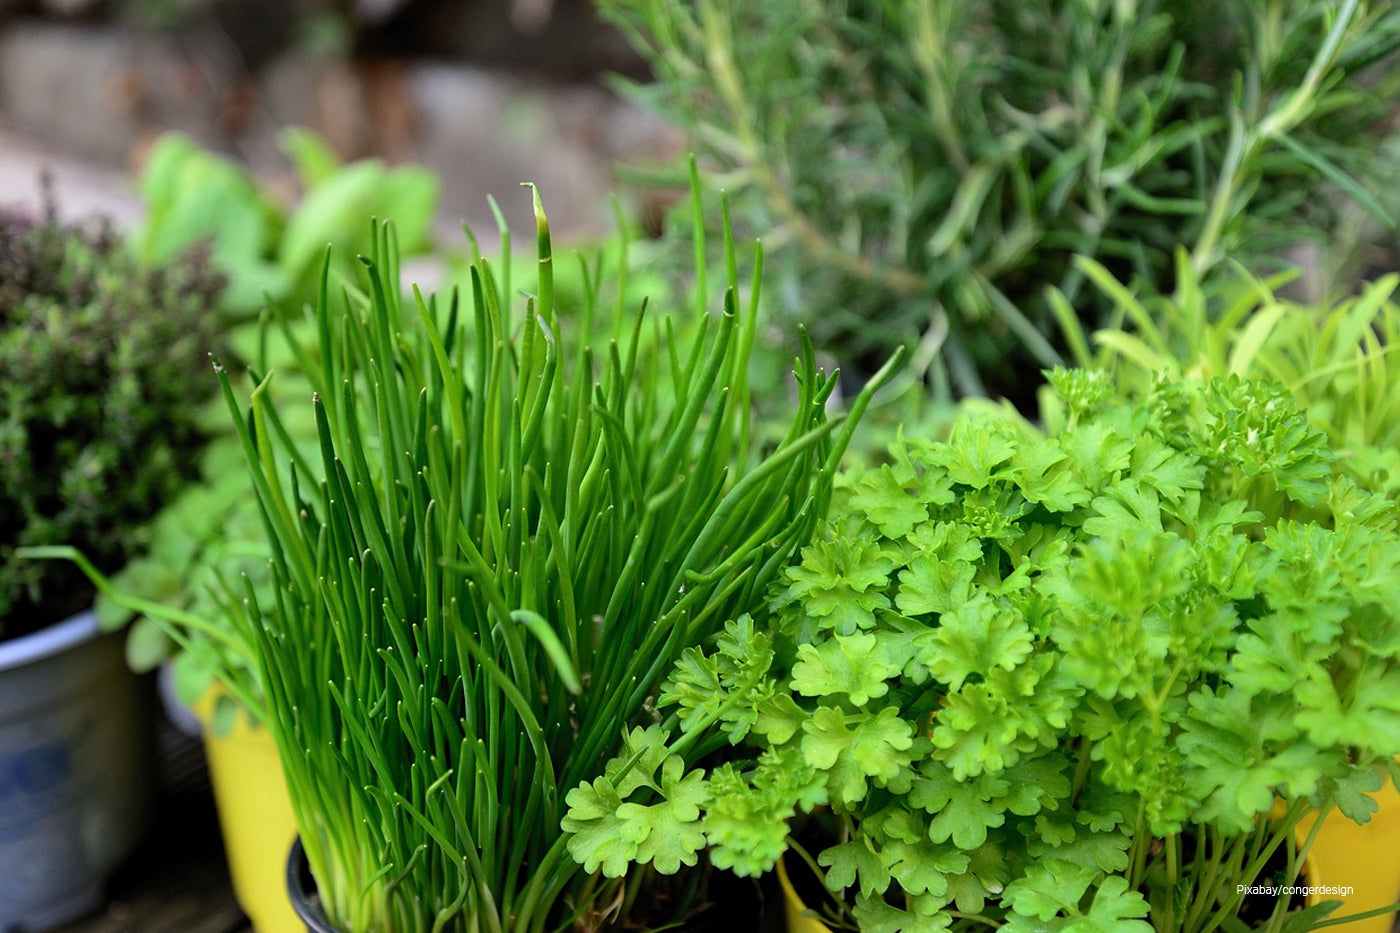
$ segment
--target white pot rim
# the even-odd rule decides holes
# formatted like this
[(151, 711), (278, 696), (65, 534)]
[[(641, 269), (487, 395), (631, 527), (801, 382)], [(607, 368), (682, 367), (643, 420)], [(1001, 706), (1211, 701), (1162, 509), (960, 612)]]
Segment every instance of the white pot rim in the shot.
[(59, 622), (18, 638), (0, 641), (0, 672), (41, 661), (68, 650), (101, 634), (94, 610), (88, 609)]

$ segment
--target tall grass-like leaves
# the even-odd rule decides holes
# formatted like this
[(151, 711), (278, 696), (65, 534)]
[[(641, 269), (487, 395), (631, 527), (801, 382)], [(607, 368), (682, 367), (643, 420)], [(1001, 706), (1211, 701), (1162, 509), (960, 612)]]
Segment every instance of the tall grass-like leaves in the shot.
[[(522, 301), (507, 291), (490, 261), (476, 260), (465, 298), (401, 300), (392, 228), (378, 226), (361, 293), (323, 297), (315, 311), (319, 345), (304, 349), (302, 367), (315, 386), (320, 463), (297, 462), (263, 378), (245, 411), (222, 373), (273, 543), (277, 605), (250, 607), (272, 730), (279, 744), (304, 846), (330, 920), (345, 931), (540, 931), (572, 923), (600, 890), (568, 857), (560, 832), (562, 792), (594, 776), (620, 748), (626, 727), (649, 719), (648, 702), (678, 655), (756, 600), (825, 511), (835, 465), (870, 391), (855, 401), (850, 419), (828, 418), (824, 407), (834, 383), (803, 353), (792, 422), (780, 445), (764, 454), (743, 449), (746, 416), (734, 402), (742, 394), (747, 330), (733, 281), (720, 312), (684, 329), (603, 302), (621, 270), (592, 266), (581, 307), (555, 307), (549, 226), (537, 196), (539, 287)], [(615, 341), (590, 347), (570, 334), (590, 334), (606, 314), (617, 314)]]

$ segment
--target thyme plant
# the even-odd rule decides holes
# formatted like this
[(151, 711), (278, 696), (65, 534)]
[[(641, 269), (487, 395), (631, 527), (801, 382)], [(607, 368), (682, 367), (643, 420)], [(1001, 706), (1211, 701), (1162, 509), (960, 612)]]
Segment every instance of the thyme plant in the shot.
[[(719, 315), (702, 305), (692, 338), (637, 309), (604, 303), (611, 287), (625, 295), (626, 266), (585, 268), (587, 286), (577, 307), (557, 305), (548, 223), (536, 194), (538, 289), (520, 303), (493, 263), (476, 257), (467, 298), (401, 300), (392, 229), (378, 226), (362, 292), (320, 298), (314, 345), (300, 347), (300, 369), (314, 384), (319, 458), (301, 458), (261, 377), (246, 411), (221, 371), (272, 543), (275, 604), (248, 600), (253, 644), (303, 843), (328, 919), (345, 933), (593, 928), (626, 901), (570, 859), (560, 827), (563, 791), (593, 777), (621, 747), (628, 726), (644, 720), (660, 680), (678, 656), (756, 600), (824, 515), (836, 463), (870, 391), (854, 401), (850, 419), (828, 418), (825, 405), (835, 383), (803, 352), (790, 426), (779, 444), (764, 452), (748, 447), (746, 356), (756, 327), (757, 285), (742, 304), (733, 275)], [(641, 841), (663, 865), (694, 861), (672, 839)], [(570, 335), (589, 335), (604, 315), (614, 315), (616, 339), (598, 347)], [(658, 353), (638, 350), (649, 327)], [(726, 237), (726, 268), (735, 270), (733, 239)]]
[(51, 202), (40, 217), (0, 211), (0, 637), (16, 637), (60, 620), (90, 604), (92, 592), (74, 567), (19, 559), (17, 548), (78, 543), (98, 567), (111, 573), (142, 553), (149, 540), (142, 527), (195, 475), (194, 464), (207, 439), (200, 417), (202, 404), (213, 396), (215, 385), (204, 368), (206, 355), (220, 342), (217, 302), (226, 282), (200, 253), (181, 254), (158, 266), (146, 266), (133, 259), (123, 242), (106, 223), (75, 227), (58, 220)]
[(1027, 396), (1025, 374), (1061, 362), (1044, 290), (1056, 285), (1094, 327), (1105, 309), (1071, 258), (1086, 255), (1163, 293), (1172, 290), (1172, 249), (1184, 246), (1199, 274), (1231, 255), (1253, 268), (1275, 267), (1284, 245), (1329, 237), (1340, 200), (1355, 199), (1390, 220), (1372, 194), (1375, 156), (1400, 76), (1393, 56), (1400, 39), (1400, 10), (1370, 0), (1034, 0), (1020, 3), (911, 0), (608, 0), (602, 6), (650, 61), (656, 83), (625, 86), (633, 96), (685, 128), (720, 185), (733, 192), (742, 230), (759, 230), (776, 250), (778, 286), (813, 328), (814, 339), (851, 361), (896, 344), (918, 344), (935, 383), (949, 391)]

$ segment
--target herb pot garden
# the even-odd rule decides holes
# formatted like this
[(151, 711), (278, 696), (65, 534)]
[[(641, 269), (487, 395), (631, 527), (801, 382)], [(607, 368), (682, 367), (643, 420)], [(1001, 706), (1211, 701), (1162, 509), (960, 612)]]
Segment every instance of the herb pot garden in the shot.
[[(236, 165), (173, 136), (151, 149), (135, 258), (105, 231), (0, 215), (0, 930), (46, 927), (97, 905), (105, 877), (141, 833), (149, 740), (143, 682), (129, 674), (169, 660), (177, 694), (196, 697), (236, 895), (261, 933), (580, 933), (704, 927), (725, 891), (781, 891), (792, 933), (1301, 933), (1357, 918), (1356, 933), (1382, 933), (1400, 876), (1385, 852), (1400, 766), (1400, 386), (1386, 362), (1400, 340), (1394, 275), (1312, 308), (1279, 300), (1281, 237), (1327, 237), (1349, 210), (1388, 217), (1365, 186), (1381, 168), (1350, 140), (1391, 113), (1400, 12), (1366, 0), (1223, 0), (1204, 13), (1168, 0), (1023, 5), (609, 0), (611, 15), (650, 55), (663, 84), (645, 95), (690, 129), (736, 190), (735, 220), (775, 230), (783, 295), (812, 328), (762, 317), (763, 247), (737, 244), (727, 197), (708, 203), (691, 158), (687, 254), (618, 236), (575, 255), (557, 252), (539, 192), (530, 255), (521, 263), (504, 228), (492, 259), (471, 234), (435, 296), (403, 281), (400, 256), (428, 247), (438, 180), (420, 169), (341, 161), (305, 132), (283, 136), (307, 197), (288, 212)], [(883, 452), (852, 438), (908, 350), (907, 413)], [(861, 371), (844, 383), (816, 361), (834, 348)], [(1305, 902), (1276, 893), (1297, 884), (1352, 888)], [(783, 339), (796, 365), (750, 367)], [(210, 262), (237, 279), (220, 306)], [(662, 308), (638, 295), (664, 279)]]

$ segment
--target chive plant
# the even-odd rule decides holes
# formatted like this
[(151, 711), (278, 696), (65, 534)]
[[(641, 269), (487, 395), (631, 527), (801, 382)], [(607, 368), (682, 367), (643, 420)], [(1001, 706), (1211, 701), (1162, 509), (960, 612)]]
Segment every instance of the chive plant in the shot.
[[(718, 314), (698, 295), (696, 319), (677, 326), (612, 302), (610, 285), (624, 285), (626, 269), (580, 259), (585, 286), (579, 307), (557, 307), (548, 222), (536, 193), (538, 284), (523, 300), (474, 246), (467, 299), (402, 299), (392, 227), (378, 224), (361, 291), (322, 296), (314, 310), (318, 345), (296, 349), (313, 386), (321, 462), (301, 459), (259, 373), (246, 410), (219, 367), (264, 513), (277, 585), (275, 606), (246, 600), (250, 629), (304, 847), (329, 922), (345, 931), (536, 931), (586, 925), (593, 901), (625, 895), (584, 874), (569, 856), (560, 829), (563, 790), (595, 777), (621, 748), (627, 727), (648, 722), (657, 685), (679, 656), (756, 601), (824, 514), (837, 461), (875, 385), (855, 400), (847, 417), (826, 414), (835, 378), (817, 370), (807, 341), (796, 371), (796, 402), (787, 434), (769, 451), (750, 451), (746, 369), (758, 308), (757, 276), (741, 306), (731, 235), (724, 242), (730, 284)], [(597, 331), (613, 335), (600, 347), (582, 338)]]

